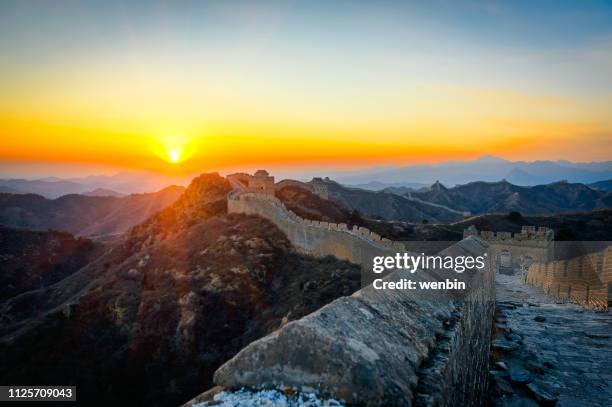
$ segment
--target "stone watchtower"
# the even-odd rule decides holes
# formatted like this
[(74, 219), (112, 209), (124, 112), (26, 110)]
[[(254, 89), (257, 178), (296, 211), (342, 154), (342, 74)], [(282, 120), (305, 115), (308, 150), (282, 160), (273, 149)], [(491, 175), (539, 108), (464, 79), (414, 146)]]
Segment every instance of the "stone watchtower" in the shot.
[(518, 271), (525, 274), (530, 265), (535, 262), (539, 263), (546, 262), (552, 259), (554, 255), (554, 234), (553, 230), (545, 227), (536, 228), (532, 226), (523, 226), (520, 233), (480, 231), (473, 225), (464, 231), (464, 238), (471, 236), (478, 236), (489, 243), (489, 252), (491, 257), (498, 272), (505, 274), (513, 274)]
[(323, 179), (319, 177), (314, 177), (310, 183), (313, 189), (313, 193), (319, 196), (324, 199), (329, 199), (329, 187), (330, 179), (327, 177)]
[(248, 189), (252, 191), (274, 195), (275, 191), (275, 184), (274, 177), (269, 175), (268, 171), (262, 170), (257, 170), (253, 176), (249, 178), (248, 185)]

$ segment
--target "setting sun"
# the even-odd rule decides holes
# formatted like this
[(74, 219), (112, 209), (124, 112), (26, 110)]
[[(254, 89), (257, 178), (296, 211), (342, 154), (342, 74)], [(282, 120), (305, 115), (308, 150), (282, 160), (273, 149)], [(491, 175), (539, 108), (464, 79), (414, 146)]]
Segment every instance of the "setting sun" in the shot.
[(169, 157), (171, 162), (174, 163), (178, 163), (181, 155), (179, 150), (171, 150), (169, 153)]
[(191, 158), (196, 153), (195, 141), (191, 140), (184, 136), (162, 136), (153, 138), (150, 142), (150, 151), (160, 159), (166, 162), (174, 164), (181, 163)]

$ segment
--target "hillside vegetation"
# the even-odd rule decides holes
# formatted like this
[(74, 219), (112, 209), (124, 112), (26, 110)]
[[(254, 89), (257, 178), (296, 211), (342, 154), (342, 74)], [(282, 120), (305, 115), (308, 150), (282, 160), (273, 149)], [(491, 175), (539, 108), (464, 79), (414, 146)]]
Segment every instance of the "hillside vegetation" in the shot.
[(226, 214), (226, 195), (230, 188), (226, 180), (215, 174), (205, 174), (195, 179), (177, 202), (131, 230), (121, 244), (57, 283), (13, 297), (0, 304), (0, 383), (78, 385), (80, 402), (86, 405), (128, 405), (177, 406), (212, 385), (212, 372), (244, 346), (289, 321), (310, 313), (341, 295), (349, 295), (360, 286), (360, 267), (330, 257), (318, 259), (297, 254), (287, 239), (272, 223), (258, 217)]

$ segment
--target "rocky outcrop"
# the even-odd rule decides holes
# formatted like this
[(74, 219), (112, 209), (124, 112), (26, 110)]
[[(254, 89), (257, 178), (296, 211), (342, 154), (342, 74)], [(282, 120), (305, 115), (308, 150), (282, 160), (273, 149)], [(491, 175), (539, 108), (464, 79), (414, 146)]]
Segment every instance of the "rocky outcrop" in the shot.
[[(490, 328), (494, 306), (493, 277), (488, 267), (483, 271), (470, 271), (452, 276), (468, 283), (469, 290), (463, 295), (434, 296), (424, 291), (394, 290), (375, 290), (371, 285), (348, 297), (344, 297), (301, 319), (290, 323), (279, 330), (251, 344), (217, 370), (214, 377), (215, 383), (230, 389), (244, 387), (262, 388), (286, 385), (305, 391), (314, 391), (321, 396), (341, 398), (348, 403), (372, 406), (395, 405), (479, 405), (484, 395), (488, 363)], [(487, 244), (474, 236), (445, 249), (440, 255), (480, 255), (487, 249)], [(444, 271), (422, 271), (412, 274), (397, 271), (386, 277), (392, 280), (407, 278), (435, 281), (449, 277)]]

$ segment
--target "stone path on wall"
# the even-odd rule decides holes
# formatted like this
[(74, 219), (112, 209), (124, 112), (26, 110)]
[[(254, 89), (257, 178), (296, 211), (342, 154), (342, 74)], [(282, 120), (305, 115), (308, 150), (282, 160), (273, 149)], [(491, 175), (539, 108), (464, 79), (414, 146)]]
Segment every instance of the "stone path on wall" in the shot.
[(495, 329), (495, 338), (492, 345), (492, 369), (490, 373), (490, 404), (494, 406), (522, 406), (555, 405), (563, 407), (588, 406), (612, 407), (612, 312), (594, 312), (573, 304), (557, 303), (538, 288), (523, 284), (516, 276), (496, 275), (497, 303)]

